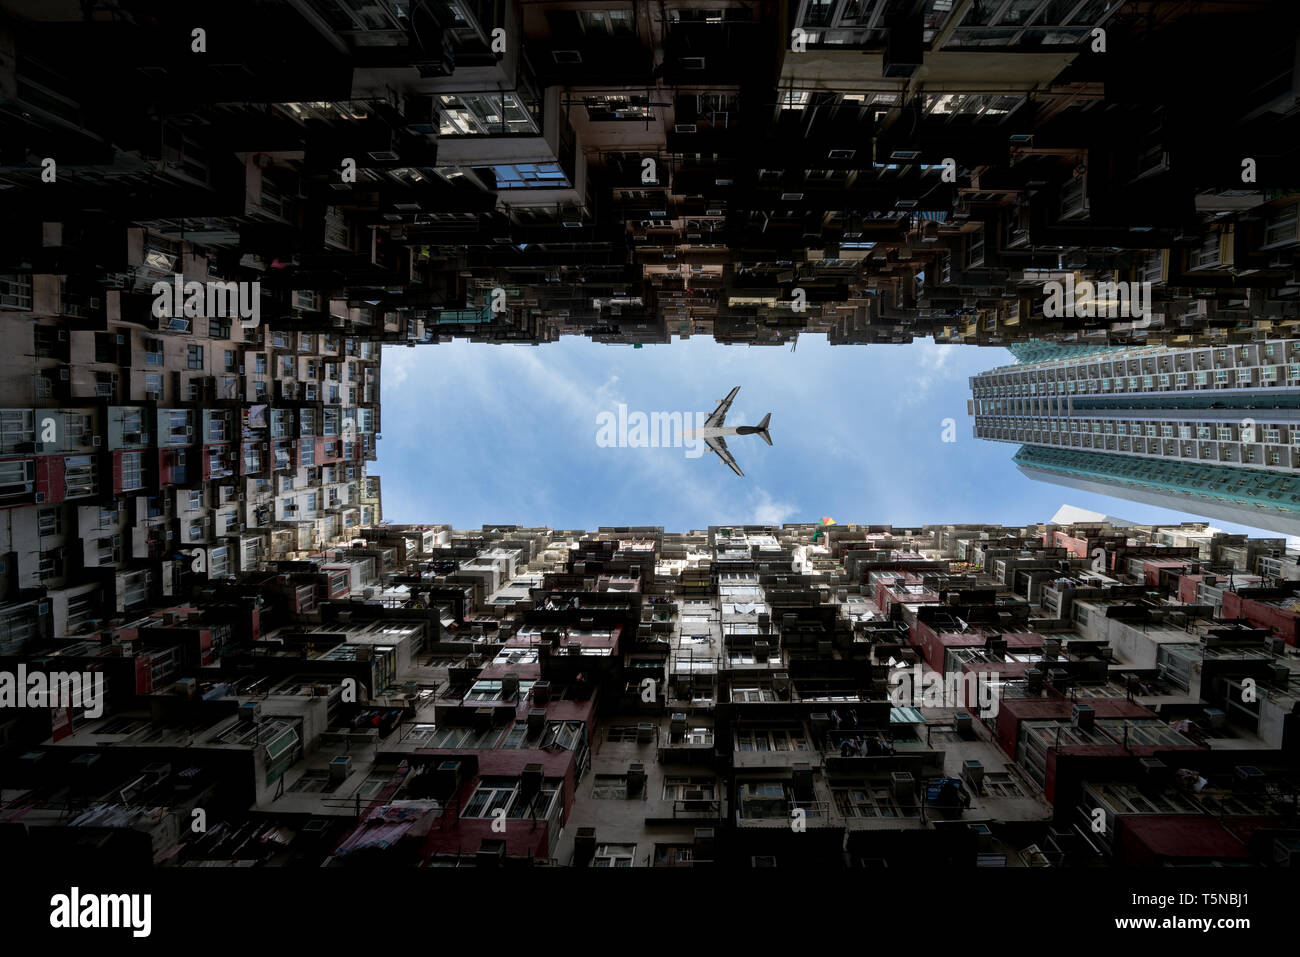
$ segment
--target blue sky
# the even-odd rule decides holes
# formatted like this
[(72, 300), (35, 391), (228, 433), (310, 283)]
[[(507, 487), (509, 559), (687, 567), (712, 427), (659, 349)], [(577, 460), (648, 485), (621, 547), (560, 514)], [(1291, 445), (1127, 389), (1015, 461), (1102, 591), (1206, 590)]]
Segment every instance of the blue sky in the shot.
[[(641, 348), (600, 344), (575, 336), (542, 346), (487, 345), (465, 342), (384, 349), (382, 371), (382, 437), (373, 471), (382, 476), (385, 519), (397, 523), (434, 522), (470, 529), (492, 522), (589, 530), (601, 525), (661, 525), (673, 532), (716, 524), (807, 522), (830, 516), (840, 523), (912, 525), (955, 522), (1018, 524), (1048, 521), (1063, 503), (1142, 522), (1179, 522), (1198, 517), (1029, 480), (1011, 463), (1018, 445), (974, 439), (967, 405), (969, 376), (1014, 361), (1005, 349), (932, 344), (830, 346), (822, 336), (803, 335), (797, 348), (724, 346), (704, 336)], [(770, 410), (773, 448), (751, 435), (727, 441), (745, 476), (737, 477), (710, 452), (689, 459), (684, 448), (602, 448), (596, 442), (598, 415), (625, 403), (631, 411), (710, 411), (737, 384), (742, 387), (727, 418), (727, 425), (754, 424)], [(954, 419), (956, 442), (942, 441), (946, 418)], [(1244, 527), (1214, 523), (1227, 531), (1247, 531)]]

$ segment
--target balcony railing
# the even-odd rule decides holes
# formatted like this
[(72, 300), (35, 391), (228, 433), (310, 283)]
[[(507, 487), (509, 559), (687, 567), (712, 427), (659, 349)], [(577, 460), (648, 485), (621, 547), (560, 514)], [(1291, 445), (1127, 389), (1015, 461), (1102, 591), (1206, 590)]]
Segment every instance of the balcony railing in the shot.
[(748, 814), (743, 805), (735, 811), (737, 826), (754, 827), (772, 827), (789, 828), (794, 817), (794, 811), (803, 811), (804, 821), (811, 825), (828, 826), (832, 824), (830, 802), (818, 801), (776, 801), (768, 808), (764, 808), (761, 801), (758, 807), (751, 806)]

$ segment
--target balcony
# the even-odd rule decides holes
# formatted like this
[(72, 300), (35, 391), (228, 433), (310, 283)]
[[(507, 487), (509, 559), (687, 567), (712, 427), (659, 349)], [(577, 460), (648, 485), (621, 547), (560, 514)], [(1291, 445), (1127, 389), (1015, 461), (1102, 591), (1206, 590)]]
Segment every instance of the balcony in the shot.
[(832, 819), (832, 807), (829, 801), (791, 801), (784, 799), (748, 799), (735, 811), (735, 822), (738, 827), (753, 828), (790, 829), (796, 811), (802, 811), (806, 826), (810, 828), (821, 828), (842, 827), (842, 822)]

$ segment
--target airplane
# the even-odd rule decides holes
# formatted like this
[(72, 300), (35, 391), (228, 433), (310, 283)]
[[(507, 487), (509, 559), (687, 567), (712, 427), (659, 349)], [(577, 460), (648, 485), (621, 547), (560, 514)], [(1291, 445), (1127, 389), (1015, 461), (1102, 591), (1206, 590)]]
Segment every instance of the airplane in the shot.
[(771, 413), (766, 414), (757, 426), (741, 426), (725, 427), (724, 423), (726, 414), (740, 389), (739, 386), (732, 389), (725, 399), (720, 400), (717, 408), (706, 420), (702, 429), (685, 432), (685, 438), (703, 438), (711, 450), (718, 454), (722, 462), (729, 466), (739, 477), (744, 475), (727, 448), (724, 436), (749, 435), (759, 435), (769, 446), (773, 445), (768, 429)]

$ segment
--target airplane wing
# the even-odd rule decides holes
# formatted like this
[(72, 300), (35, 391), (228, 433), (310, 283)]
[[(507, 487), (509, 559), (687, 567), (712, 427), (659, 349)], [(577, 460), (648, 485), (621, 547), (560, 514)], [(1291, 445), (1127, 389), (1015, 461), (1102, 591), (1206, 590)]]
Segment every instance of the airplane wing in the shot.
[(734, 387), (726, 398), (722, 400), (718, 407), (708, 418), (705, 423), (705, 427), (718, 427), (724, 424), (726, 414), (740, 388), (741, 387)]
[(722, 461), (726, 464), (738, 475), (743, 477), (744, 474), (738, 466), (735, 460), (728, 450), (724, 439), (720, 437), (716, 438), (707, 438), (706, 443), (711, 450), (718, 454)]

